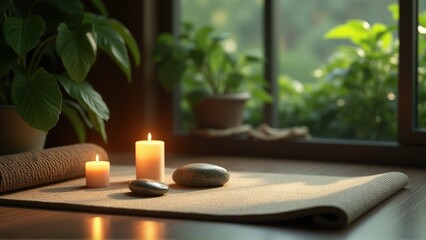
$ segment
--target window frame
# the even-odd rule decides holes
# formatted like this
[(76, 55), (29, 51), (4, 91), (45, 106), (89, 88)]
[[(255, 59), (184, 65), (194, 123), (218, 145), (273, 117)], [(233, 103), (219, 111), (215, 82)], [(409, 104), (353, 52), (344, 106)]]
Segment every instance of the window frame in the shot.
[(418, 23), (418, 0), (404, 1), (400, 0), (400, 28), (399, 26), (400, 50), (399, 52), (400, 56), (398, 86), (399, 92), (398, 117), (399, 142), (402, 144), (426, 144), (426, 132), (418, 128), (417, 107), (416, 109), (417, 101), (418, 75), (417, 71), (418, 63), (418, 33), (417, 29)]
[[(315, 138), (310, 140), (280, 141), (259, 141), (248, 139), (209, 139), (180, 133), (177, 128), (175, 117), (168, 119), (166, 129), (173, 130), (164, 136), (168, 144), (168, 151), (174, 153), (204, 155), (222, 155), (303, 159), (376, 164), (385, 164), (419, 166), (425, 167), (426, 146), (420, 145), (426, 143), (426, 133), (415, 128), (415, 111), (414, 106), (416, 94), (415, 88), (417, 81), (417, 20), (418, 0), (400, 0), (400, 19), (399, 24), (400, 46), (400, 57), (398, 87), (399, 91), (398, 98), (398, 137), (397, 142), (381, 142), (328, 139)], [(265, 0), (264, 17), (264, 48), (265, 56), (268, 60), (264, 67), (265, 77), (268, 81), (273, 98), (277, 100), (276, 80), (277, 76), (276, 55), (275, 43), (276, 39), (274, 35), (276, 26), (275, 22), (277, 17), (275, 0)], [(158, 12), (158, 18), (171, 20), (168, 24), (164, 24), (160, 30), (177, 34), (178, 25), (176, 21), (179, 15), (180, 1), (168, 0), (160, 4), (167, 9), (172, 9), (172, 11)], [(266, 104), (264, 108), (267, 123), (274, 125), (276, 120), (277, 108), (276, 104)], [(169, 103), (164, 106), (169, 112), (168, 116), (175, 116), (178, 112), (177, 100), (179, 96), (178, 89), (171, 94), (174, 103)]]

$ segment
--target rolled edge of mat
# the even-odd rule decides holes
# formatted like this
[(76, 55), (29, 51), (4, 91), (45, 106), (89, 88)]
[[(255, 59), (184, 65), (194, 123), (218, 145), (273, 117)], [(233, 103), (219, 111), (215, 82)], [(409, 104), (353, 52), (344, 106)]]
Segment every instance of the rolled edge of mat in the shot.
[(94, 160), (97, 153), (101, 160), (108, 160), (108, 154), (103, 148), (97, 145), (88, 143), (84, 143), (51, 148), (36, 151), (0, 156), (0, 193), (6, 192), (39, 185), (85, 176), (85, 162)]

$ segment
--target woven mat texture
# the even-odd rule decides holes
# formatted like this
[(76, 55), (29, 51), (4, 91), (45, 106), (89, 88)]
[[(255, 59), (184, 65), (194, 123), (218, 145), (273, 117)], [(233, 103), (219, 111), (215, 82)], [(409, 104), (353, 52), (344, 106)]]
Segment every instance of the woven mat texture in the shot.
[(135, 168), (131, 166), (115, 166), (111, 166), (111, 185), (106, 188), (85, 188), (85, 178), (76, 179), (17, 192), (7, 193), (0, 196), (0, 204), (61, 209), (158, 217), (234, 222), (269, 222), (280, 221), (303, 217), (312, 217), (316, 224), (326, 227), (344, 227), (369, 210), (404, 187), (408, 182), (408, 178), (405, 174), (398, 172), (390, 172), (376, 175), (357, 177), (345, 177), (239, 172), (231, 172), (231, 179), (225, 186), (216, 188), (186, 188), (176, 185), (171, 178), (173, 169), (166, 169), (166, 182), (170, 187), (170, 191), (164, 196), (152, 198), (142, 198), (135, 195), (128, 190), (128, 182), (135, 178)]

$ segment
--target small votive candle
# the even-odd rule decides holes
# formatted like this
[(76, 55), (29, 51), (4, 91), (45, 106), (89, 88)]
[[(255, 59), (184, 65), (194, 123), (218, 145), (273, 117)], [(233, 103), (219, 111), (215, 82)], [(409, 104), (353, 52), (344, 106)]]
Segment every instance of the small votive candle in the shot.
[(109, 186), (110, 182), (110, 163), (107, 161), (99, 161), (99, 157), (97, 153), (96, 157), (96, 161), (90, 161), (85, 163), (86, 185), (88, 187), (96, 188), (97, 187), (105, 187)]
[(148, 140), (144, 140), (138, 141), (135, 144), (136, 171), (136, 179), (149, 179), (164, 182), (165, 162), (164, 141), (156, 140), (152, 140), (151, 134), (149, 132), (148, 136)]

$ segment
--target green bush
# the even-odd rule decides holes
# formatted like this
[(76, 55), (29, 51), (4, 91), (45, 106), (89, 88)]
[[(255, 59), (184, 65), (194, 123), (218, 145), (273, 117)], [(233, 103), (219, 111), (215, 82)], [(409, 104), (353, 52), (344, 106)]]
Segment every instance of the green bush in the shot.
[[(390, 26), (380, 23), (371, 24), (363, 20), (353, 19), (343, 24), (335, 26), (325, 34), (325, 40), (338, 39), (350, 40), (351, 44), (341, 46), (332, 54), (327, 63), (315, 72), (317, 82), (302, 85), (303, 92), (288, 91), (289, 85), (296, 81), (286, 77), (280, 79), (280, 91), (286, 98), (281, 100), (286, 105), (294, 105), (290, 108), (284, 106), (280, 108), (280, 125), (298, 125), (303, 124), (308, 126), (313, 136), (324, 137), (370, 140), (392, 140), (396, 138), (397, 121), (397, 98), (398, 54), (399, 41), (396, 36), (397, 32), (396, 24)], [(398, 21), (398, 5), (393, 4), (388, 7), (395, 21)]]
[[(333, 27), (324, 34), (325, 42), (319, 42), (314, 33), (329, 28), (328, 23), (321, 25), (317, 22), (313, 23), (308, 13), (304, 14), (294, 11), (290, 4), (299, 5), (301, 1), (287, 1), (285, 6), (281, 4), (280, 12), (287, 18), (295, 21), (282, 22), (282, 28), (297, 30), (314, 23), (314, 29), (310, 29), (309, 37), (295, 43), (284, 58), (286, 62), (280, 64), (280, 70), (284, 69), (288, 75), (280, 75), (278, 79), (278, 126), (283, 127), (306, 125), (314, 137), (320, 137), (361, 140), (388, 141), (396, 140), (397, 134), (397, 88), (399, 40), (397, 36), (398, 4), (392, 4), (388, 6), (389, 11), (394, 23), (386, 24), (369, 20), (367, 16), (372, 16), (382, 22), (388, 22), (388, 17), (377, 13), (385, 1), (363, 2), (368, 5), (362, 7), (367, 13), (363, 14), (365, 20), (355, 19), (349, 20), (345, 23)], [(418, 123), (420, 127), (426, 127), (426, 12), (421, 12), (419, 16), (419, 36), (418, 49), (419, 53), (418, 98)], [(346, 6), (357, 6), (361, 1), (354, 0), (344, 4), (331, 1), (324, 9), (333, 13), (330, 22), (337, 22), (341, 19), (340, 15), (348, 16), (353, 9)], [(333, 51), (326, 63), (314, 72), (315, 81), (311, 81), (309, 77), (312, 73), (302, 70), (313, 64), (320, 62), (321, 58), (310, 50), (311, 42), (317, 42), (315, 51), (327, 56), (337, 40), (348, 41)], [(246, 112), (246, 122), (251, 123), (255, 126), (263, 121), (262, 102), (253, 100)], [(197, 22), (206, 20), (206, 11), (187, 11), (185, 13), (193, 12), (201, 16), (185, 15), (187, 20)], [(182, 123), (188, 125), (191, 121), (189, 107), (182, 103), (183, 114)], [(229, 22), (225, 27), (234, 28), (231, 32), (242, 31), (244, 25)], [(317, 11), (316, 3), (309, 1), (304, 9), (308, 12)], [(228, 6), (220, 8), (224, 3), (209, 0), (208, 4), (217, 4), (216, 9), (233, 9)], [(258, 19), (254, 17), (249, 19), (243, 19), (245, 24), (251, 23), (250, 19)], [(225, 4), (237, 4), (232, 1), (226, 1)], [(184, 88), (193, 88), (188, 84), (184, 84)], [(243, 32), (236, 36), (246, 36)], [(254, 36), (244, 38), (254, 40)], [(216, 7), (208, 5), (205, 9)], [(193, 7), (193, 3), (184, 6)], [(302, 20), (294, 20), (301, 16)], [(296, 58), (303, 58), (298, 62)], [(247, 44), (244, 40), (241, 44)]]

